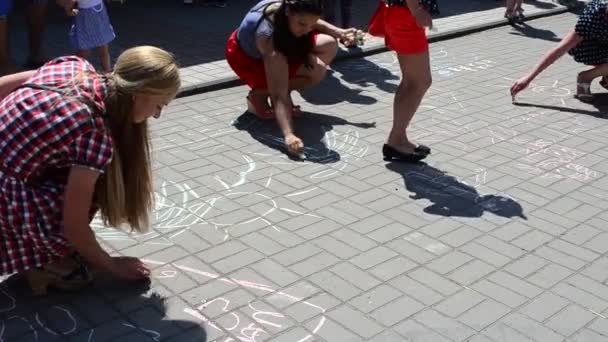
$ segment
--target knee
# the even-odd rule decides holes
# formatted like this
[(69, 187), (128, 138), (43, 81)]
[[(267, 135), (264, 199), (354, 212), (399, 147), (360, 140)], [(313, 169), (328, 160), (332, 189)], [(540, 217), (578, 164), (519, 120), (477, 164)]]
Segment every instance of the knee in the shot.
[(432, 78), (430, 74), (422, 77), (413, 78), (409, 79), (404, 79), (400, 86), (401, 90), (406, 91), (410, 93), (412, 92), (420, 94), (426, 93), (432, 84)]
[(313, 69), (310, 74), (310, 81), (311, 85), (315, 85), (320, 83), (325, 77), (327, 73), (327, 65), (326, 65), (322, 63), (319, 63), (314, 65)]

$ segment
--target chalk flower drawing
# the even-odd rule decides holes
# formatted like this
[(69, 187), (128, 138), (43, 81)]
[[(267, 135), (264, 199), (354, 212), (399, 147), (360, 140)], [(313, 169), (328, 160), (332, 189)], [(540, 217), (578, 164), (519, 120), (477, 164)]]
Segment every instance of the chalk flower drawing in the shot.
[[(152, 226), (149, 232), (138, 235), (128, 234), (124, 231), (104, 226), (99, 216), (95, 217), (91, 225), (101, 239), (108, 241), (128, 241), (155, 244), (173, 245), (173, 239), (197, 225), (197, 227), (208, 225), (224, 233), (224, 241), (230, 237), (230, 231), (255, 223), (259, 221), (280, 233), (279, 228), (274, 225), (269, 218), (272, 213), (279, 211), (292, 215), (319, 216), (280, 206), (280, 199), (274, 198), (262, 191), (239, 191), (239, 187), (247, 183), (247, 176), (256, 170), (256, 162), (249, 156), (243, 155), (246, 165), (245, 169), (239, 173), (239, 179), (230, 184), (217, 174), (214, 178), (225, 190), (212, 194), (210, 198), (204, 199), (186, 183), (180, 183), (165, 181), (161, 183), (159, 191), (155, 191), (155, 207), (152, 214)], [(248, 217), (226, 209), (233, 206), (235, 202), (248, 203), (247, 213), (254, 213)], [(317, 187), (312, 188), (284, 195), (285, 198), (293, 197), (317, 190)], [(269, 188), (272, 182), (272, 173), (265, 182), (265, 188)], [(321, 177), (329, 175), (325, 171), (316, 173), (317, 177)]]

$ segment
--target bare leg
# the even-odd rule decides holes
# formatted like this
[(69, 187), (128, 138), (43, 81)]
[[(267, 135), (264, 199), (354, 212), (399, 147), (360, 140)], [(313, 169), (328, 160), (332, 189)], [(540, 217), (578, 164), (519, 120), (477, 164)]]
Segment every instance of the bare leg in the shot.
[[(335, 39), (330, 36), (321, 33), (317, 38), (313, 53), (316, 57), (312, 68), (301, 66), (297, 73), (296, 77), (289, 80), (289, 89), (298, 91), (310, 86), (316, 85), (322, 81), (327, 71), (328, 66), (335, 57), (337, 53), (337, 43)], [(270, 108), (269, 103), (269, 95), (267, 89), (254, 89), (251, 93), (251, 98), (254, 103), (254, 107), (258, 108), (265, 111)], [(255, 108), (248, 106), (248, 112), (256, 113)]]
[(516, 4), (516, 0), (506, 0), (506, 5), (505, 18), (506, 18), (510, 19), (514, 12)]
[[(608, 64), (601, 64), (583, 72), (579, 73), (577, 79), (577, 83), (582, 84), (588, 84), (592, 82), (595, 78), (608, 76)], [(577, 85), (577, 95), (589, 95), (590, 93), (585, 85)]]
[(416, 146), (408, 139), (406, 131), (425, 94), (432, 83), (429, 56), (428, 51), (423, 53), (412, 55), (398, 55), (398, 58), (403, 77), (394, 99), (394, 111), (393, 126), (388, 138), (387, 144), (404, 153), (412, 153)]
[(29, 42), (29, 57), (28, 61), (33, 64), (45, 63), (45, 57), (42, 50), (43, 41), (46, 22), (47, 5), (43, 4), (33, 3), (28, 6), (27, 11), (27, 19)]
[(111, 60), (108, 45), (105, 45), (101, 46), (96, 48), (96, 49), (102, 64), (104, 71), (104, 72), (108, 73), (112, 72)]

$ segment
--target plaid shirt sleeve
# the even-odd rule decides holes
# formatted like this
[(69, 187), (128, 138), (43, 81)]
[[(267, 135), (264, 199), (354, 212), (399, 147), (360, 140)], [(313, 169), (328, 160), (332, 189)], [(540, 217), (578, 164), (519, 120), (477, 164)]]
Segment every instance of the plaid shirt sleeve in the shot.
[(85, 167), (100, 173), (104, 173), (107, 165), (111, 162), (113, 154), (113, 150), (111, 138), (107, 132), (99, 130), (92, 130), (74, 140), (72, 145), (70, 158), (72, 166), (80, 166)]

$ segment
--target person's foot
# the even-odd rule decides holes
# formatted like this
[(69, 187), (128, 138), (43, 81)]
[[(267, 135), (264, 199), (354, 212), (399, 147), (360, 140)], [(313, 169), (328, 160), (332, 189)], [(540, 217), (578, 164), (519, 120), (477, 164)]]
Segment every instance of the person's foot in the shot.
[(274, 114), (268, 102), (269, 98), (267, 94), (260, 94), (254, 90), (251, 90), (246, 98), (247, 100), (247, 111), (253, 114), (262, 119), (269, 119), (274, 118)]
[(590, 90), (590, 87), (591, 81), (582, 76), (582, 73), (577, 76), (577, 89), (575, 97), (581, 100), (587, 100), (592, 99), (593, 95)]
[(415, 163), (420, 161), (426, 158), (430, 153), (430, 148), (423, 145), (416, 146), (408, 142), (408, 145), (396, 145), (384, 144), (382, 149), (383, 159), (386, 161), (390, 161), (394, 160), (406, 162)]
[(48, 288), (51, 287), (66, 291), (77, 291), (87, 286), (93, 281), (93, 277), (86, 266), (83, 260), (78, 256), (74, 254), (60, 259), (42, 267), (26, 270), (25, 275), (34, 295), (42, 295), (46, 294)]

